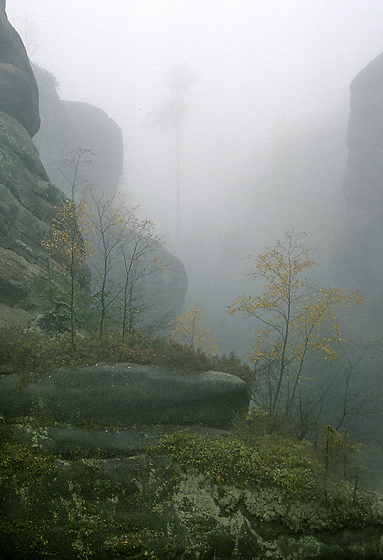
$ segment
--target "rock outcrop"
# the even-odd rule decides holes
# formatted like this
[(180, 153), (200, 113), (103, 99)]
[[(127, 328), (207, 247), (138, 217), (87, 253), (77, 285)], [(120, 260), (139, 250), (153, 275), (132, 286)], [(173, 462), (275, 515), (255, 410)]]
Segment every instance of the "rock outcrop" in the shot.
[(109, 196), (113, 195), (117, 190), (121, 178), (123, 166), (123, 142), (122, 131), (115, 122), (102, 109), (86, 103), (70, 101), (62, 101), (57, 92), (57, 80), (50, 72), (33, 64), (33, 70), (36, 77), (40, 95), (40, 104), (41, 126), (34, 140), (50, 179), (69, 197), (71, 185), (64, 178), (63, 162), (78, 148), (91, 150), (92, 154), (89, 162), (84, 169), (84, 174), (94, 189), (105, 192)]
[[(131, 456), (104, 457), (102, 450), (92, 455), (81, 445), (74, 447), (71, 458), (47, 455), (39, 449), (39, 442), (50, 435), (45, 418), (40, 424), (36, 417), (23, 425), (33, 441), (32, 448), (9, 440), (2, 451), (0, 499), (2, 510), (8, 514), (0, 517), (0, 558), (44, 558), (74, 560), (96, 558), (107, 560), (126, 558), (165, 560), (176, 558), (194, 560), (248, 560), (252, 559), (305, 560), (343, 559), (382, 560), (383, 514), (382, 498), (378, 494), (358, 492), (355, 500), (350, 492), (328, 504), (318, 495), (305, 500), (294, 495), (294, 487), (287, 495), (278, 488), (278, 478), (286, 475), (275, 470), (276, 486), (259, 483), (242, 486), (229, 481), (214, 480), (214, 467), (219, 458), (208, 455), (204, 459), (211, 462), (211, 471), (199, 472), (197, 456), (195, 469), (184, 469), (173, 457), (182, 456), (182, 444), (177, 448), (177, 438), (186, 437), (179, 434), (172, 441), (173, 456), (166, 451), (166, 444)], [(222, 450), (229, 449), (230, 434), (216, 435)], [(222, 454), (219, 462), (230, 464), (233, 459)], [(8, 425), (2, 424), (2, 438), (7, 437)], [(192, 455), (187, 462), (193, 464), (195, 459)], [(204, 433), (205, 440), (210, 436)]]
[[(244, 382), (234, 376), (218, 372), (178, 372), (132, 364), (96, 365), (72, 371), (62, 369), (30, 378), (11, 374), (0, 376), (0, 474), (3, 480), (0, 489), (0, 525), (0, 558), (65, 558), (69, 560), (100, 558), (105, 560), (128, 557), (164, 560), (177, 557), (192, 560), (240, 560), (276, 558), (280, 560), (317, 560), (328, 558), (382, 559), (383, 505), (380, 495), (358, 491), (343, 482), (339, 494), (326, 501), (320, 493), (320, 483), (314, 493), (309, 485), (307, 500), (300, 497), (296, 478), (297, 469), (301, 468), (301, 485), (305, 489), (306, 463), (298, 455), (293, 466), (295, 475), (291, 478), (276, 464), (271, 486), (270, 474), (265, 467), (264, 478), (250, 475), (252, 469), (262, 472), (256, 446), (249, 447), (251, 456), (247, 454), (245, 440), (236, 439), (227, 425), (248, 406), (248, 396)], [(197, 444), (192, 455), (185, 453), (190, 440)], [(233, 464), (242, 466), (232, 472)]]
[(383, 52), (359, 72), (351, 84), (350, 115), (347, 136), (348, 156), (343, 187), (344, 195), (348, 203), (348, 208), (343, 233), (338, 242), (337, 254), (334, 260), (339, 271), (341, 282), (360, 292), (366, 302), (364, 314), (361, 314), (358, 329), (377, 339), (383, 334), (383, 293), (381, 287), (381, 280), (383, 273), (383, 265), (381, 255), (381, 245), (383, 241)]
[[(80, 175), (86, 186), (90, 185), (96, 194), (103, 192), (108, 199), (115, 194), (118, 189), (123, 169), (123, 145), (122, 132), (116, 123), (101, 109), (86, 103), (61, 100), (57, 92), (58, 86), (56, 78), (48, 71), (34, 65), (33, 67), (40, 93), (41, 127), (34, 140), (39, 150), (41, 158), (52, 180), (67, 196), (71, 196), (71, 184), (64, 178), (68, 173), (64, 162), (79, 148), (92, 151), (84, 166), (80, 160)], [(143, 287), (145, 294), (145, 303), (141, 307), (139, 328), (161, 331), (181, 312), (188, 285), (187, 275), (183, 264), (163, 247), (159, 246), (155, 257), (161, 264), (156, 273), (148, 276)], [(115, 269), (116, 276), (124, 277), (124, 266), (119, 273), (118, 265)], [(94, 261), (98, 260), (95, 254)]]
[[(42, 242), (57, 213), (56, 207), (71, 193), (70, 181), (63, 179), (63, 171), (68, 177), (68, 169), (63, 162), (77, 148), (90, 149), (93, 153), (82, 177), (100, 191), (113, 195), (116, 191), (122, 174), (123, 156), (122, 132), (115, 122), (107, 116), (103, 110), (84, 103), (60, 101), (56, 90), (58, 82), (51, 73), (34, 66), (33, 72), (20, 37), (7, 20), (5, 9), (0, 7), (0, 302), (0, 325), (25, 324), (25, 315), (10, 312), (20, 302), (28, 303), (30, 309), (37, 309), (44, 303), (39, 295), (42, 291), (41, 279), (45, 277), (48, 253)], [(180, 313), (187, 288), (187, 277), (182, 263), (159, 247), (160, 258), (164, 265), (164, 271), (160, 271), (148, 281), (148, 292), (156, 292), (149, 300), (153, 300), (152, 312), (147, 314), (146, 325), (163, 324), (165, 316), (169, 321)], [(76, 279), (83, 290), (88, 290), (90, 281), (89, 271), (84, 264), (78, 272)], [(39, 102), (39, 90), (42, 124), (40, 131)]]
[(73, 370), (63, 369), (44, 374), (21, 382), (17, 374), (0, 376), (0, 410), (9, 417), (26, 416), (33, 414), (46, 415), (56, 421), (70, 423), (79, 421), (88, 425), (125, 426), (159, 424), (199, 424), (215, 427), (224, 427), (231, 424), (236, 415), (247, 410), (249, 402), (246, 383), (233, 375), (217, 372), (176, 372), (165, 369), (133, 364), (97, 365)]
[(351, 97), (350, 102), (350, 114), (347, 138), (347, 144), (349, 152), (344, 181), (344, 193), (346, 198), (351, 205), (373, 207), (383, 205), (383, 102), (382, 94), (383, 88), (383, 52), (356, 75), (350, 86)]
[(31, 293), (31, 286), (36, 279), (43, 276), (47, 258), (47, 252), (40, 243), (49, 229), (56, 212), (55, 207), (64, 198), (62, 193), (50, 182), (31, 137), (38, 130), (40, 122), (38, 110), (38, 90), (28, 58), (20, 38), (8, 21), (4, 10), (0, 8), (0, 302), (6, 311)]
[(118, 126), (107, 114), (104, 110), (87, 103), (70, 101), (62, 101), (63, 105), (69, 120), (77, 146), (91, 147), (90, 148), (94, 154), (94, 165), (91, 164), (88, 172), (90, 181), (104, 191), (113, 194), (118, 188), (122, 174), (123, 168), (123, 138), (121, 129)]
[(31, 137), (38, 131), (40, 125), (38, 88), (23, 44), (18, 34), (8, 21), (5, 11), (5, 1), (3, 6), (0, 5), (0, 110), (8, 115), (12, 117), (24, 127)]

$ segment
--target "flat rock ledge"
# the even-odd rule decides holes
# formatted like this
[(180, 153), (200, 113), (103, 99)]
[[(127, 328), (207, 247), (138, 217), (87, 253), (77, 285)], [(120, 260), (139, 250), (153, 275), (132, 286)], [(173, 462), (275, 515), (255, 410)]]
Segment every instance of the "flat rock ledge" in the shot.
[(22, 416), (36, 416), (45, 417), (57, 422), (69, 423), (88, 428), (104, 426), (123, 427), (138, 425), (169, 424), (182, 425), (201, 425), (224, 429), (231, 426), (236, 417), (247, 410), (249, 403), (249, 396), (246, 383), (237, 377), (226, 373), (212, 371), (202, 372), (175, 371), (169, 369), (139, 365), (130, 363), (102, 364), (72, 369), (61, 369), (38, 375), (0, 375), (0, 411), (6, 418), (14, 418)]

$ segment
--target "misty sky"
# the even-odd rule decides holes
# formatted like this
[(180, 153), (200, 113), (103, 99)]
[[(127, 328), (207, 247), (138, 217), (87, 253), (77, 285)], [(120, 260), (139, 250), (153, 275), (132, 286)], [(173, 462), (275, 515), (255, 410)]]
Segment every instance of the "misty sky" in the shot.
[[(239, 0), (112, 0), (108, 2), (81, 0), (7, 0), (8, 18), (24, 39), (33, 60), (58, 76), (61, 98), (89, 102), (104, 109), (123, 128), (125, 145), (125, 181), (134, 200), (144, 206), (160, 228), (171, 231), (174, 212), (174, 137), (149, 126), (150, 113), (169, 97), (167, 77), (169, 71), (181, 64), (185, 64), (197, 79), (188, 96), (189, 115), (181, 130), (182, 150), (183, 214), (195, 215), (195, 219), (227, 220), (230, 213), (236, 221), (241, 220), (241, 211), (236, 212), (238, 201), (253, 195), (256, 174), (260, 173), (269, 149), (294, 126), (325, 122), (328, 114), (347, 113), (349, 83), (358, 71), (383, 50), (383, 3), (379, 0)], [(268, 194), (259, 192), (260, 205), (268, 205)], [(245, 174), (253, 167), (248, 179)]]

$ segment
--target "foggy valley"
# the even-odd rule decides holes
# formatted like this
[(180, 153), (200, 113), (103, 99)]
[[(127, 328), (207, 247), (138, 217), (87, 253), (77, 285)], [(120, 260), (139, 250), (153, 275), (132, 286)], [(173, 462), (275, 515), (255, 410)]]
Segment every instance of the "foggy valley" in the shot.
[[(34, 507), (43, 511), (34, 546), (40, 558), (61, 555), (52, 533), (59, 530), (68, 558), (238, 559), (289, 558), (383, 558), (383, 429), (382, 414), (383, 258), (383, 6), (379, 1), (227, 0), (113, 0), (109, 3), (67, 0), (0, 1), (0, 417), (0, 445), (5, 459), (0, 465), (0, 507), (8, 513), (0, 524), (0, 560), (31, 558), (22, 548), (21, 528), (31, 540)], [(49, 488), (40, 502), (40, 489)]]
[[(350, 6), (346, 1), (336, 6), (324, 1), (309, 7), (304, 1), (285, 6), (283, 2), (212, 2), (196, 6), (188, 2), (114, 2), (110, 9), (84, 1), (73, 9), (65, 2), (25, 4), (7, 1), (8, 17), (24, 39), (32, 60), (55, 75), (58, 81), (60, 98), (90, 103), (105, 110), (123, 131), (124, 151), (123, 189), (144, 215), (150, 217), (159, 231), (167, 236), (166, 247), (183, 261), (189, 278), (187, 304), (199, 303), (214, 319), (223, 351), (228, 350), (219, 326), (226, 321), (226, 307), (239, 292), (245, 270), (241, 258), (248, 254), (257, 254), (265, 245), (274, 243), (288, 230), (308, 232), (311, 245), (323, 250), (325, 262), (336, 238), (342, 234), (346, 202), (341, 192), (347, 153), (345, 140), (349, 113), (349, 84), (356, 74), (381, 51), (380, 22), (383, 17), (379, 3), (372, 2)], [(170, 73), (181, 66), (195, 79), (186, 92), (186, 115), (181, 124), (180, 147), (182, 240), (176, 243), (176, 204), (175, 131), (171, 127), (164, 131), (153, 123), (152, 115), (164, 103), (171, 101)], [(231, 254), (223, 256), (229, 238)], [(213, 299), (211, 292), (212, 280), (215, 286)]]

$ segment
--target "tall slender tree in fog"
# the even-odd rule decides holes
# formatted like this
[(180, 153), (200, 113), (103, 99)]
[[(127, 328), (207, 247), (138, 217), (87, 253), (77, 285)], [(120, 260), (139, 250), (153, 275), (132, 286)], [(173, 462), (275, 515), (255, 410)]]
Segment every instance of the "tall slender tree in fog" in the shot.
[[(255, 334), (253, 359), (255, 366), (253, 388), (255, 401), (271, 415), (293, 423), (302, 431), (307, 429), (307, 404), (309, 400), (305, 394), (305, 385), (312, 381), (312, 375), (314, 358), (333, 363), (334, 378), (330, 383), (331, 391), (335, 388), (334, 379), (339, 376), (336, 369), (341, 365), (342, 382), (345, 386), (345, 413), (339, 424), (339, 428), (350, 410), (349, 404), (350, 398), (348, 386), (351, 380), (350, 376), (354, 368), (352, 361), (346, 362), (346, 337), (337, 313), (341, 306), (351, 307), (362, 302), (360, 296), (353, 292), (347, 293), (335, 288), (319, 288), (306, 277), (306, 272), (317, 266), (310, 256), (310, 249), (302, 243), (303, 234), (297, 235), (292, 231), (285, 234), (285, 241), (249, 260), (255, 263), (250, 276), (264, 284), (265, 291), (262, 295), (240, 297), (230, 307), (230, 315), (239, 312), (246, 318), (253, 318), (260, 327)], [(312, 408), (322, 410), (324, 390), (320, 389), (322, 396)]]
[(169, 74), (169, 89), (171, 93), (171, 98), (160, 106), (157, 110), (153, 112), (153, 123), (165, 131), (171, 129), (175, 130), (175, 154), (176, 172), (175, 176), (176, 184), (176, 238), (177, 248), (180, 248), (181, 238), (181, 140), (181, 122), (187, 117), (187, 106), (186, 95), (191, 86), (195, 82), (195, 78), (184, 64), (173, 69)]

